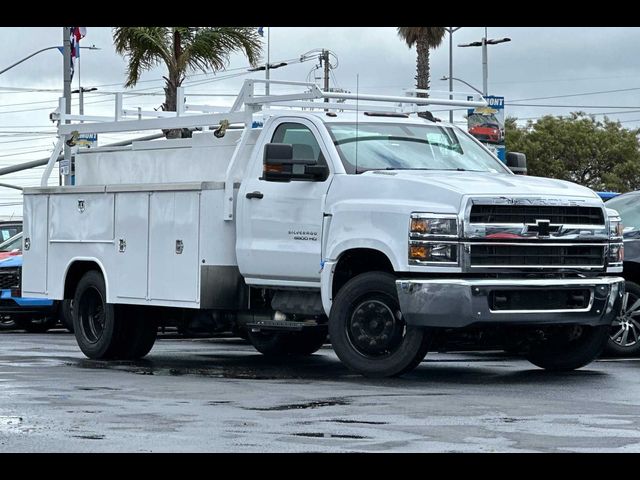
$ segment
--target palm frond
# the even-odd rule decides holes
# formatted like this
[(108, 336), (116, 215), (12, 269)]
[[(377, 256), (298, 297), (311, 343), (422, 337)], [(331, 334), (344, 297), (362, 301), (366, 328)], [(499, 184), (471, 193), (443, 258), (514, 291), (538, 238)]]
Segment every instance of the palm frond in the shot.
[(182, 72), (199, 69), (205, 72), (209, 70), (217, 71), (225, 68), (229, 62), (229, 58), (232, 53), (239, 52), (244, 54), (252, 66), (259, 60), (262, 49), (262, 43), (256, 27), (205, 27), (194, 29), (191, 42), (185, 46), (181, 56), (178, 60), (178, 69)]
[(113, 31), (114, 46), (117, 53), (128, 58), (129, 62), (127, 69), (127, 79), (125, 84), (126, 88), (135, 85), (139, 79), (142, 72), (146, 71), (163, 62), (170, 65), (172, 56), (169, 46), (169, 32), (167, 27), (115, 27)]
[(397, 27), (397, 33), (407, 44), (409, 48), (413, 47), (419, 40), (425, 41), (429, 48), (436, 48), (442, 43), (445, 33), (445, 27)]

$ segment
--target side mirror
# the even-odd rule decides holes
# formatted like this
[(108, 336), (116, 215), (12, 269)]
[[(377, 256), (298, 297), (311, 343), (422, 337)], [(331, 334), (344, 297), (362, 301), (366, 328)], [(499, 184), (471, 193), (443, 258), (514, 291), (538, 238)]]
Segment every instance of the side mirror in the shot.
[(526, 155), (522, 153), (514, 152), (508, 152), (506, 155), (506, 164), (513, 173), (517, 174), (526, 175), (527, 173), (526, 159)]
[(292, 180), (307, 181), (326, 180), (328, 173), (328, 168), (322, 165), (318, 165), (316, 161), (311, 159), (294, 159), (293, 145), (289, 144), (270, 143), (265, 145), (264, 149), (263, 164), (263, 175), (261, 179), (268, 181), (273, 181), (288, 182)]

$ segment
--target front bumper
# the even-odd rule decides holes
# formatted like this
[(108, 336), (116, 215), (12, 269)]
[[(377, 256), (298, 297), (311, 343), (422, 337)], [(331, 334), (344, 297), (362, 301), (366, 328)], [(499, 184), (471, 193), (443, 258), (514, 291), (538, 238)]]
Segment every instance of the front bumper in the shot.
[[(400, 307), (404, 318), (408, 325), (431, 327), (459, 328), (480, 323), (487, 323), (517, 325), (556, 324), (609, 325), (617, 317), (620, 311), (624, 292), (624, 279), (620, 277), (598, 277), (579, 279), (435, 279), (426, 280), (416, 279), (405, 279), (396, 281)], [(492, 295), (496, 292), (509, 292), (515, 295), (536, 292), (543, 295), (545, 291), (553, 292), (574, 291), (581, 289), (589, 292), (590, 297), (585, 306), (578, 308), (559, 308), (555, 305), (550, 307), (543, 302), (534, 307), (520, 308), (516, 305), (511, 305), (506, 309), (496, 309), (492, 304)]]
[(56, 309), (56, 302), (52, 300), (46, 299), (22, 297), (13, 297), (10, 289), (2, 289), (0, 292), (0, 316), (9, 316), (13, 317), (22, 316), (28, 316), (38, 314), (45, 314), (54, 313)]

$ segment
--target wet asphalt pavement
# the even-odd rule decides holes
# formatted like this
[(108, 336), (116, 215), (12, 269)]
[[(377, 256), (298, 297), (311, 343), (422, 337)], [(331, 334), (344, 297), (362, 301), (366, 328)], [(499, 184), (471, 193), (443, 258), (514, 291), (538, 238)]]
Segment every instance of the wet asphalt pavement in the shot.
[(430, 353), (417, 369), (399, 379), (369, 380), (347, 371), (327, 345), (312, 357), (289, 362), (268, 360), (238, 338), (179, 338), (168, 334), (160, 337), (149, 356), (138, 362), (108, 362), (87, 360), (79, 350), (72, 335), (61, 329), (44, 334), (0, 332), (0, 452), (21, 452), (530, 452), (534, 451), (585, 452), (640, 452), (640, 359), (603, 359), (573, 373), (551, 374), (500, 352)]

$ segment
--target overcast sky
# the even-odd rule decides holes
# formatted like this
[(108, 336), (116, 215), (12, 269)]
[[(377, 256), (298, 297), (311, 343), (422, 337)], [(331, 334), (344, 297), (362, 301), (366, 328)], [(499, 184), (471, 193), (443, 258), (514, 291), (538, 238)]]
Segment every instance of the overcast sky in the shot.
[[(636, 53), (640, 40), (640, 28), (548, 27), (488, 27), (488, 38), (510, 37), (511, 42), (488, 46), (489, 94), (505, 96), (506, 115), (526, 119), (539, 117), (548, 114), (561, 115), (580, 110), (596, 113), (607, 113), (610, 118), (619, 120), (628, 128), (640, 128), (640, 56)], [(298, 59), (302, 53), (315, 49), (327, 48), (337, 56), (337, 66), (332, 72), (331, 85), (355, 92), (358, 75), (360, 91), (379, 94), (398, 94), (414, 85), (416, 52), (398, 38), (395, 28), (367, 27), (311, 27), (297, 28), (275, 27), (271, 29), (270, 61)], [(62, 89), (62, 56), (56, 49), (39, 54), (0, 75), (0, 167), (48, 156), (55, 140), (54, 129), (47, 116), (55, 108)], [(113, 109), (113, 100), (104, 93), (122, 90), (127, 62), (113, 51), (110, 27), (88, 27), (80, 46), (97, 45), (101, 50), (81, 52), (80, 77), (83, 87), (98, 87), (96, 92), (85, 95), (85, 114), (110, 114)], [(41, 48), (62, 44), (62, 27), (11, 28), (0, 28), (0, 70)], [(457, 44), (480, 40), (484, 34), (484, 27), (464, 27), (454, 34), (454, 75), (482, 90), (481, 48), (458, 48)], [(200, 71), (186, 81), (187, 93), (236, 92), (245, 78), (264, 78), (264, 71), (220, 80), (222, 76), (244, 72), (247, 62), (240, 54), (231, 58), (227, 72), (204, 76)], [(125, 100), (125, 107), (157, 107), (163, 102), (161, 77), (166, 73), (161, 67), (143, 75), (135, 91), (152, 95), (130, 97)], [(313, 60), (294, 64), (272, 71), (271, 78), (296, 81), (315, 80), (320, 84), (321, 70), (312, 71), (318, 62)], [(442, 45), (431, 53), (431, 90), (448, 90), (448, 82), (439, 80), (449, 69), (448, 36)], [(6, 205), (22, 201), (20, 193), (0, 188), (0, 214), (21, 214), (21, 205)], [(38, 184), (41, 169), (4, 176), (1, 180), (23, 186)], [(517, 105), (511, 102), (522, 100), (519, 104), (566, 105), (571, 107), (538, 107)], [(567, 95), (625, 89), (629, 91), (573, 96)], [(116, 140), (117, 136), (101, 135), (100, 145)], [(464, 84), (454, 83), (454, 91), (470, 92)], [(48, 89), (60, 91), (33, 92), (18, 89)], [(72, 88), (78, 88), (78, 66)], [(448, 112), (438, 112), (437, 116), (448, 120)], [(455, 121), (464, 121), (461, 111), (455, 116)], [(77, 113), (77, 97), (73, 109)], [(221, 101), (209, 99), (209, 104)]]

